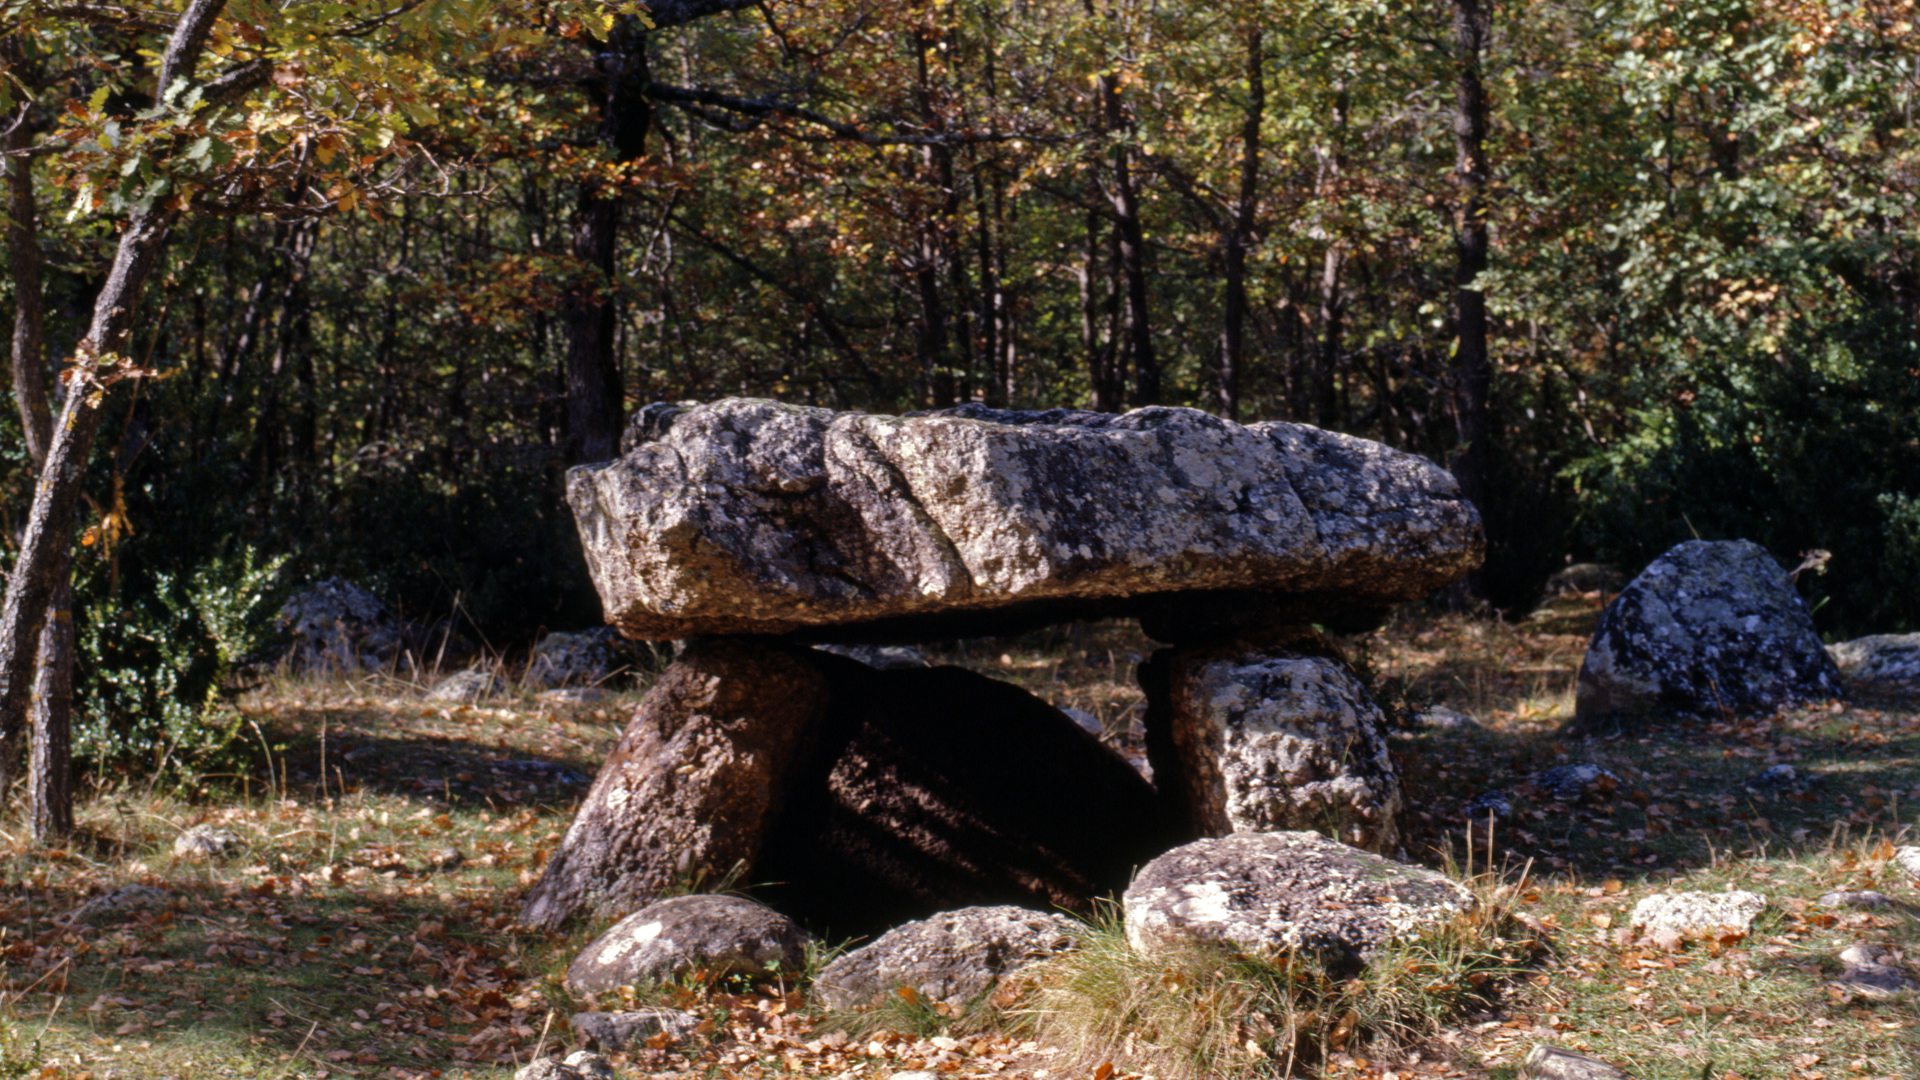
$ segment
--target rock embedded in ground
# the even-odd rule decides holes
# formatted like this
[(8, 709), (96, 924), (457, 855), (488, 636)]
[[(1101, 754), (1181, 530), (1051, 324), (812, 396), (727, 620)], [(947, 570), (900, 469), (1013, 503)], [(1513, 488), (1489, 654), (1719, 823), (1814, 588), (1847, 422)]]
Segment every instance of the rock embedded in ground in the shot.
[(1237, 646), (1162, 650), (1141, 672), (1149, 698), (1148, 743), (1155, 777), (1191, 833), (1206, 836), (1294, 829), (1333, 830), (1350, 845), (1388, 851), (1397, 845), (1396, 817), (1403, 797), (1385, 738), (1386, 718), (1357, 679), (1339, 661), (1320, 656), (1278, 654)]
[(1474, 718), (1462, 712), (1443, 706), (1434, 705), (1424, 708), (1412, 714), (1407, 721), (1409, 726), (1416, 729), (1442, 731), (1467, 731), (1478, 730), (1481, 726)]
[(1751, 778), (1745, 786), (1750, 790), (1762, 793), (1776, 793), (1801, 791), (1812, 785), (1818, 778), (1786, 763), (1776, 763), (1765, 768)]
[(804, 966), (807, 935), (790, 918), (750, 899), (727, 895), (687, 895), (654, 902), (624, 918), (589, 944), (570, 965), (565, 982), (574, 994), (591, 995), (620, 987), (665, 981), (684, 974), (703, 971), (715, 977), (734, 975), (764, 976), (776, 972), (796, 973)]
[(1615, 567), (1594, 563), (1577, 563), (1565, 567), (1550, 576), (1545, 585), (1546, 594), (1557, 596), (1576, 595), (1597, 592), (1614, 592), (1619, 590), (1626, 581), (1625, 575)]
[(1288, 620), (1422, 597), (1480, 564), (1483, 542), (1478, 516), (1447, 472), (1429, 461), (1363, 440), (1282, 422), (1241, 426), (1196, 410), (1154, 407), (1120, 415), (1064, 410), (1018, 413), (973, 406), (905, 417), (876, 416), (744, 399), (730, 399), (658, 415), (623, 458), (569, 472), (568, 490), (590, 569), (610, 622), (635, 638), (669, 639), (711, 634), (811, 632), (844, 640), (950, 634), (956, 616), (973, 612), (977, 630), (1081, 615), (1138, 613), (1140, 601), (1178, 594), (1186, 607), (1247, 609), (1249, 593), (1297, 603)]
[(96, 924), (118, 920), (135, 913), (161, 909), (168, 904), (168, 893), (161, 889), (143, 884), (130, 884), (118, 887), (88, 900), (72, 912), (68, 918), (70, 924)]
[(575, 1036), (591, 1049), (614, 1054), (645, 1046), (651, 1040), (663, 1035), (674, 1042), (693, 1032), (699, 1026), (699, 1019), (691, 1013), (673, 1008), (652, 1007), (618, 1012), (586, 1012), (574, 1014), (570, 1021)]
[(1893, 860), (1896, 866), (1902, 869), (1913, 882), (1920, 882), (1920, 846), (1912, 845), (1905, 845), (1896, 849)]
[(1920, 690), (1920, 633), (1873, 635), (1827, 646), (1827, 651), (1849, 686), (1870, 693), (1900, 693)]
[(1002, 905), (964, 908), (900, 926), (832, 961), (818, 974), (813, 991), (831, 1008), (858, 1008), (908, 987), (924, 1001), (961, 1009), (987, 996), (1008, 976), (1074, 947), (1084, 930), (1078, 922), (1058, 914)]
[(1534, 775), (1529, 782), (1534, 788), (1553, 799), (1568, 803), (1603, 799), (1622, 786), (1621, 778), (1613, 772), (1593, 763), (1575, 763), (1552, 767)]
[(1712, 717), (1765, 715), (1785, 706), (1841, 697), (1840, 673), (1822, 645), (1808, 611), (1783, 569), (1763, 548), (1746, 541), (1691, 541), (1678, 545), (1654, 561), (1615, 598), (1601, 615), (1579, 675), (1574, 729), (1595, 732), (1631, 726), (1661, 714), (1682, 713)]
[(1920, 984), (1911, 977), (1897, 955), (1885, 946), (1875, 943), (1855, 943), (1842, 951), (1838, 956), (1844, 968), (1832, 985), (1843, 993), (1867, 999), (1882, 1000), (1902, 995), (1920, 988)]
[(611, 693), (599, 687), (585, 686), (572, 686), (542, 691), (537, 694), (538, 700), (545, 704), (564, 707), (582, 707), (603, 704), (611, 698)]
[(1487, 818), (1504, 819), (1511, 817), (1513, 813), (1513, 807), (1510, 799), (1503, 791), (1491, 790), (1474, 795), (1466, 804), (1465, 813), (1470, 820), (1483, 823)]
[(1530, 1051), (1519, 1073), (1519, 1080), (1631, 1080), (1628, 1074), (1603, 1061), (1557, 1047), (1539, 1044)]
[(1225, 947), (1247, 955), (1272, 958), (1296, 949), (1316, 954), (1335, 971), (1359, 970), (1382, 946), (1417, 936), (1477, 907), (1472, 893), (1444, 875), (1353, 848), (1309, 832), (1270, 832), (1205, 839), (1173, 849), (1145, 866), (1123, 896), (1126, 932), (1132, 947), (1146, 953), (1165, 947), (1198, 946)]
[(404, 626), (377, 596), (337, 576), (313, 584), (290, 596), (278, 614), (279, 626), (290, 641), (285, 663), (293, 673), (304, 675), (339, 675), (391, 670), (406, 661), (406, 635)]
[(600, 1055), (586, 1051), (576, 1051), (565, 1058), (551, 1057), (539, 1059), (520, 1069), (514, 1074), (514, 1080), (613, 1080), (617, 1076), (610, 1063)]
[(613, 627), (602, 626), (574, 632), (555, 632), (544, 635), (536, 644), (526, 670), (525, 680), (529, 686), (542, 689), (595, 687), (613, 678), (635, 662), (637, 644), (622, 637)]
[(692, 642), (651, 688), (595, 780), (566, 835), (523, 902), (521, 918), (526, 925), (552, 928), (583, 911), (607, 917), (625, 916), (691, 881), (716, 881), (756, 861), (768, 831), (782, 807), (790, 776), (803, 762), (827, 703), (827, 684), (817, 667), (796, 651), (778, 644), (738, 640)]
[(440, 680), (427, 695), (429, 700), (442, 703), (473, 704), (506, 692), (506, 684), (492, 671), (484, 669), (468, 669), (451, 674)]
[(177, 836), (172, 846), (173, 855), (177, 858), (195, 861), (211, 860), (227, 856), (240, 848), (241, 841), (237, 834), (229, 830), (206, 824), (198, 824), (184, 831)]
[(1629, 919), (1631, 928), (1656, 941), (1676, 941), (1731, 932), (1743, 935), (1750, 932), (1754, 920), (1769, 907), (1766, 897), (1749, 891), (1731, 890), (1723, 892), (1667, 892), (1654, 894), (1638, 901)]
[(581, 1050), (568, 1054), (563, 1063), (575, 1071), (584, 1080), (617, 1080), (617, 1075), (611, 1063), (597, 1053)]
[(1840, 907), (1867, 910), (1890, 908), (1894, 903), (1891, 898), (1882, 893), (1872, 890), (1835, 890), (1822, 895), (1817, 902), (1828, 907)]

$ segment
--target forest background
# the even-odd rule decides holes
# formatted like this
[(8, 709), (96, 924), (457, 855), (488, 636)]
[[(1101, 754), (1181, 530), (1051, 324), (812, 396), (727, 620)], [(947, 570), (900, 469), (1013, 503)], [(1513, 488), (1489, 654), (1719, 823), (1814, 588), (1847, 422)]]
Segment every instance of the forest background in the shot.
[[(71, 625), (77, 748), (97, 771), (149, 771), (223, 738), (207, 709), (263, 646), (284, 589), (333, 574), (364, 584), (410, 616), (502, 652), (600, 619), (560, 490), (566, 466), (612, 456), (627, 420), (646, 402), (744, 395), (882, 412), (982, 401), (1015, 407), (1189, 405), (1243, 420), (1292, 419), (1381, 440), (1449, 463), (1486, 514), (1492, 548), (1477, 589), (1495, 612), (1524, 613), (1551, 572), (1574, 558), (1635, 566), (1688, 536), (1753, 538), (1784, 559), (1830, 557), (1801, 584), (1829, 636), (1920, 627), (1920, 134), (1920, 39), (1913, 0), (1625, 0), (1610, 4), (1275, 0), (663, 0), (651, 6), (534, 0), (139, 4), (0, 0), (0, 119), (8, 180), (0, 318), (12, 327), (11, 397), (0, 411), (0, 542), (15, 565), (48, 436), (72, 392), (99, 435), (73, 468)], [(148, 269), (101, 338), (102, 293), (128, 284), (111, 270), (137, 244)]]

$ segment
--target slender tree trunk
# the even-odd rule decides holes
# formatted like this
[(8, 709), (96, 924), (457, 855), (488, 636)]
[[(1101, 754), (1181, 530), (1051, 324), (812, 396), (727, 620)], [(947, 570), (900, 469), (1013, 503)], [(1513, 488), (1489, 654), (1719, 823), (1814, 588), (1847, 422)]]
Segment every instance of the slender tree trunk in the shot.
[[(1111, 201), (1118, 252), (1125, 289), (1124, 328), (1133, 377), (1133, 405), (1156, 405), (1161, 399), (1161, 374), (1151, 328), (1146, 245), (1133, 172), (1131, 147), (1122, 141), (1113, 148)], [(1100, 84), (1111, 131), (1130, 126), (1114, 80), (1108, 76), (1101, 76)]]
[(1103, 336), (1099, 284), (1104, 245), (1101, 234), (1101, 214), (1089, 210), (1085, 222), (1083, 259), (1078, 275), (1081, 315), (1081, 343), (1088, 367), (1093, 409), (1101, 411), (1114, 411), (1120, 407), (1120, 396), (1115, 389), (1113, 345), (1110, 333)]
[(71, 557), (58, 578), (48, 620), (41, 633), (32, 698), (32, 732), (29, 768), (29, 799), (32, 835), (37, 842), (44, 843), (66, 838), (73, 830), (71, 727), (75, 641), (72, 613)]
[[(1311, 394), (1314, 423), (1326, 429), (1338, 426), (1338, 390), (1342, 373), (1346, 303), (1344, 286), (1347, 252), (1343, 235), (1330, 229), (1319, 275), (1319, 318), (1321, 331), (1311, 382)], [(1344, 81), (1336, 84), (1328, 145), (1320, 156), (1318, 185), (1322, 199), (1335, 200), (1342, 198), (1341, 181), (1344, 168), (1343, 148), (1348, 124), (1350, 96)]]
[[(1454, 373), (1457, 451), (1451, 466), (1465, 496), (1481, 508), (1483, 519), (1488, 518), (1490, 447), (1489, 403), (1491, 386), (1486, 300), (1475, 281), (1488, 266), (1489, 242), (1485, 211), (1485, 196), (1489, 175), (1485, 146), (1488, 129), (1488, 107), (1482, 73), (1490, 28), (1492, 0), (1454, 0), (1454, 24), (1457, 77), (1454, 129), (1456, 151), (1455, 286), (1455, 315), (1457, 338)], [(1477, 579), (1468, 586), (1479, 592)]]
[(1260, 175), (1260, 161), (1265, 99), (1263, 27), (1256, 21), (1247, 31), (1246, 46), (1247, 101), (1242, 128), (1242, 145), (1238, 196), (1229, 219), (1224, 248), (1224, 293), (1217, 394), (1217, 404), (1222, 416), (1237, 421), (1240, 411), (1240, 385), (1244, 368), (1245, 326), (1248, 310), (1246, 262), (1253, 239)]

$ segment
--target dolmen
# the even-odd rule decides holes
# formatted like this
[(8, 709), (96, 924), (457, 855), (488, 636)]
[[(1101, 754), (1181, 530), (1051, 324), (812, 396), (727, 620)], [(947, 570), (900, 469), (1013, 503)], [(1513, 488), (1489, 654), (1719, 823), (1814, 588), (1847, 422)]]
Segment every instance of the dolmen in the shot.
[[(567, 493), (608, 622), (631, 639), (680, 641), (676, 660), (647, 694), (522, 908), (523, 923), (555, 928), (578, 916), (615, 920), (668, 896), (740, 885), (807, 926), (866, 934), (965, 905), (1077, 910), (1125, 888), (1135, 870), (1181, 843), (1242, 832), (1313, 831), (1371, 851), (1394, 851), (1400, 792), (1378, 709), (1320, 632), (1375, 626), (1392, 605), (1424, 597), (1479, 565), (1484, 544), (1478, 515), (1443, 468), (1379, 444), (1291, 423), (1237, 424), (1191, 409), (1014, 412), (974, 406), (895, 417), (735, 399), (641, 410), (617, 460), (572, 470)], [(1022, 689), (960, 668), (861, 664), (859, 648), (1007, 632), (1087, 617), (1130, 617), (1164, 647), (1142, 665), (1154, 786), (1071, 718)]]

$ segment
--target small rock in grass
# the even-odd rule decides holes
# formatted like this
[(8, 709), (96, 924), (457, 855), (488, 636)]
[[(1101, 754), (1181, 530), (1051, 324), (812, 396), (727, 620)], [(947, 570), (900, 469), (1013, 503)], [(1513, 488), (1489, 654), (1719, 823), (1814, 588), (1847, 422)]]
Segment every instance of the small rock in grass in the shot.
[(698, 1025), (698, 1017), (682, 1010), (667, 1008), (642, 1008), (623, 1012), (586, 1012), (575, 1014), (571, 1021), (574, 1032), (588, 1047), (612, 1053), (621, 1052), (645, 1043), (656, 1036), (664, 1034), (675, 1041), (692, 1032)]
[(1430, 730), (1453, 731), (1478, 729), (1481, 725), (1472, 717), (1462, 712), (1442, 706), (1430, 706), (1413, 714), (1411, 718), (1411, 725), (1416, 728)]
[(1894, 862), (1906, 872), (1908, 876), (1916, 882), (1920, 882), (1920, 846), (1908, 845), (1896, 849), (1894, 856)]
[(1644, 898), (1634, 908), (1630, 921), (1632, 928), (1657, 942), (1672, 945), (1689, 938), (1728, 932), (1743, 935), (1750, 931), (1753, 922), (1768, 906), (1767, 898), (1749, 891), (1730, 890), (1722, 893), (1694, 892), (1659, 893)]
[(90, 924), (113, 919), (137, 911), (157, 909), (166, 905), (168, 894), (161, 889), (142, 884), (133, 884), (123, 886), (89, 900), (74, 911), (69, 917), (69, 923)]
[(1502, 819), (1510, 817), (1513, 813), (1513, 807), (1509, 798), (1503, 791), (1491, 790), (1474, 796), (1467, 804), (1465, 810), (1469, 819), (1476, 822), (1489, 818)]
[(173, 844), (174, 857), (195, 861), (209, 860), (225, 856), (240, 848), (241, 840), (234, 832), (204, 824), (193, 826), (177, 836)]
[(493, 672), (481, 669), (471, 669), (452, 674), (439, 682), (428, 695), (429, 700), (445, 703), (471, 704), (505, 692), (505, 683)]
[(1812, 785), (1817, 777), (1801, 771), (1791, 764), (1780, 763), (1767, 767), (1748, 781), (1746, 787), (1755, 793), (1800, 791)]
[(1520, 1080), (1630, 1080), (1627, 1074), (1605, 1062), (1560, 1048), (1541, 1044), (1535, 1046), (1526, 1059), (1519, 1074)]
[(537, 1060), (519, 1069), (514, 1075), (514, 1080), (585, 1080), (582, 1073), (559, 1058), (550, 1057)]
[(541, 702), (549, 705), (573, 707), (601, 704), (609, 698), (609, 693), (602, 688), (590, 687), (564, 687), (542, 691), (537, 696)]
[(1826, 893), (1819, 898), (1819, 903), (1824, 906), (1863, 909), (1874, 909), (1890, 907), (1894, 902), (1883, 893), (1871, 890), (1837, 890)]
[(610, 1062), (598, 1054), (584, 1050), (570, 1053), (564, 1061), (565, 1066), (571, 1068), (584, 1080), (616, 1080), (616, 1074)]
[(1618, 789), (1622, 784), (1621, 777), (1594, 763), (1577, 763), (1552, 767), (1537, 774), (1531, 780), (1531, 784), (1547, 795), (1562, 802), (1575, 802), (1603, 797)]
[(1920, 988), (1920, 984), (1910, 977), (1893, 952), (1884, 946), (1873, 943), (1855, 943), (1841, 952), (1839, 958), (1844, 966), (1843, 972), (1831, 985), (1850, 996), (1879, 1000), (1890, 998)]
[(465, 855), (457, 848), (449, 846), (437, 849), (429, 853), (427, 860), (427, 865), (430, 869), (438, 871), (445, 871), (457, 868), (465, 862)]
[(855, 1008), (908, 987), (921, 999), (959, 1009), (995, 990), (1008, 976), (1075, 946), (1080, 934), (1080, 925), (1065, 916), (1004, 905), (960, 909), (902, 925), (828, 963), (815, 982), (815, 993), (831, 1008)]
[(656, 902), (629, 915), (587, 946), (569, 967), (565, 981), (576, 994), (593, 994), (620, 987), (664, 980), (701, 969), (715, 975), (763, 975), (773, 970), (795, 971), (802, 967), (807, 936), (789, 917), (746, 898), (723, 895), (687, 895)]

